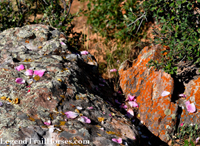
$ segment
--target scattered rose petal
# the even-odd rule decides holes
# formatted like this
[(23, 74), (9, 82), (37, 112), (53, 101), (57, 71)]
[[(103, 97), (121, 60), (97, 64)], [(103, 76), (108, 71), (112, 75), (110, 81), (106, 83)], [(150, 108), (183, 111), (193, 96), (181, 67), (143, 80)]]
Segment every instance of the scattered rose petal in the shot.
[(79, 110), (82, 110), (83, 108), (79, 106), (75, 107)]
[(76, 118), (78, 115), (78, 113), (70, 111), (66, 112), (65, 113), (67, 117), (67, 118), (72, 119)]
[(25, 80), (21, 78), (16, 78), (15, 82), (19, 84), (24, 84), (25, 82)]
[(132, 96), (129, 94), (128, 93), (127, 98), (125, 101), (135, 101), (136, 100), (136, 96)]
[(198, 137), (195, 142), (196, 142), (196, 145), (199, 141), (200, 137)]
[(110, 117), (114, 117), (110, 114), (109, 115)]
[(104, 128), (102, 127), (98, 129), (100, 129), (100, 130), (104, 131)]
[(134, 116), (134, 113), (132, 109), (128, 109), (127, 111), (127, 115), (130, 119), (131, 118)]
[(22, 65), (20, 65), (15, 68), (15, 69), (19, 71), (24, 70), (24, 66)]
[(42, 77), (45, 71), (46, 70), (35, 70), (34, 73), (34, 75), (39, 75), (37, 76)]
[(30, 76), (34, 75), (33, 74), (33, 70), (29, 69), (27, 69), (25, 73), (25, 75)]
[(63, 42), (59, 42), (62, 43), (60, 44), (65, 46), (67, 45)]
[(116, 98), (115, 101), (117, 104), (121, 104)]
[(182, 127), (184, 124), (185, 123), (181, 123), (180, 126)]
[(81, 116), (78, 120), (84, 123), (91, 123), (91, 120), (85, 116)]
[(117, 72), (117, 69), (111, 69), (110, 72)]
[(0, 106), (3, 106), (3, 104), (4, 103), (0, 102)]
[(121, 108), (127, 109), (128, 108), (127, 105), (125, 105), (124, 103), (120, 105), (120, 109)]
[(195, 107), (194, 103), (189, 104), (191, 103), (188, 101), (185, 102), (187, 110), (189, 113), (194, 113), (196, 111), (196, 107)]
[(130, 101), (128, 102), (131, 107), (139, 107), (139, 105), (134, 101)]
[(113, 141), (120, 144), (122, 143), (122, 138), (117, 138), (119, 139), (113, 138), (112, 141)]
[(88, 55), (90, 53), (87, 51), (81, 51), (81, 53), (80, 51), (81, 55)]
[(93, 109), (93, 107), (87, 107), (87, 109)]
[(167, 91), (163, 91), (161, 95), (162, 96), (164, 97), (165, 96), (169, 95), (171, 93)]
[(26, 92), (30, 92), (30, 88), (29, 90)]
[(184, 94), (179, 94), (180, 97), (186, 98), (186, 95)]
[(51, 121), (49, 120), (46, 122), (43, 123), (48, 126), (51, 125)]
[(190, 104), (190, 101), (186, 101), (185, 104), (186, 106)]

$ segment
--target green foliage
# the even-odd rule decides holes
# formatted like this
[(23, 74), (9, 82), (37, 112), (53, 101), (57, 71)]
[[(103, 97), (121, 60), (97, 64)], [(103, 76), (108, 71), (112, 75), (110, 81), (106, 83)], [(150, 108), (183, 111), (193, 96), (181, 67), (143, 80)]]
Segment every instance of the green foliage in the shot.
[[(142, 29), (144, 26), (144, 24), (146, 16), (143, 11), (141, 13), (141, 8), (137, 0), (128, 0), (125, 2), (122, 0), (108, 0), (110, 1), (104, 0), (89, 0), (89, 2), (87, 6), (88, 10), (86, 12), (86, 16), (88, 16), (88, 21), (87, 21), (92, 27), (94, 32), (98, 32), (99, 33), (104, 37), (109, 40), (114, 39), (122, 41), (129, 41), (133, 39), (133, 38), (137, 39), (137, 38), (142, 31)], [(138, 35), (137, 32), (141, 32)]]
[(155, 43), (164, 45), (170, 47), (170, 50), (166, 51), (167, 55), (163, 57), (161, 62), (156, 62), (152, 60), (149, 62), (151, 66), (155, 66), (158, 69), (163, 68), (167, 72), (171, 74), (176, 74), (178, 68), (180, 63), (184, 61), (188, 64), (192, 65), (194, 64), (199, 65), (200, 61), (199, 56), (200, 58), (200, 41), (199, 37), (200, 31), (199, 24), (200, 26), (199, 16), (200, 14), (195, 10), (199, 8), (199, 4), (194, 0), (182, 0), (178, 1), (172, 0), (166, 2), (165, 0), (147, 0), (143, 2), (144, 10), (150, 15), (154, 18), (161, 30), (154, 30), (156, 35)]
[(175, 140), (179, 139), (178, 143), (181, 144), (179, 143), (184, 143), (184, 146), (195, 146), (196, 142), (196, 140), (200, 135), (200, 131), (197, 124), (193, 125), (186, 125), (184, 124), (183, 126), (179, 127), (175, 136), (174, 135), (172, 141), (175, 142), (174, 140)]

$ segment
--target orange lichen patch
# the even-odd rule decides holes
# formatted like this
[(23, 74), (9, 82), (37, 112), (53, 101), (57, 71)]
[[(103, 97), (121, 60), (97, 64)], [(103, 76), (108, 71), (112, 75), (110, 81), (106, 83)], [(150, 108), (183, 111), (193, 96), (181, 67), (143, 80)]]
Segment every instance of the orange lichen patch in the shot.
[(14, 104), (18, 104), (19, 103), (19, 99), (18, 98), (14, 98), (16, 99), (12, 100), (13, 105)]
[(43, 46), (38, 46), (38, 49), (41, 49), (42, 47)]
[(31, 121), (35, 121), (35, 119), (29, 116), (29, 118)]
[(25, 43), (29, 43), (29, 40), (26, 40)]
[(65, 125), (66, 122), (64, 121), (60, 121), (60, 124), (58, 125), (62, 126)]
[(34, 60), (28, 59), (26, 59), (22, 62), (32, 62)]
[(65, 95), (60, 95), (60, 97), (65, 98)]
[(2, 100), (6, 100), (6, 96), (2, 96), (1, 98)]
[(104, 121), (104, 117), (98, 117), (98, 121), (100, 122)]
[(34, 78), (35, 82), (36, 81), (40, 80), (40, 76), (36, 75)]

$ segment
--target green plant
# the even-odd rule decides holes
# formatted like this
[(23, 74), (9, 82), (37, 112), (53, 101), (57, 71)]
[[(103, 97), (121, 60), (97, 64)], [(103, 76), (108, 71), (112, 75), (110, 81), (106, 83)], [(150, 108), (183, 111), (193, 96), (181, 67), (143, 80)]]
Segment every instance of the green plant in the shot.
[(152, 16), (157, 23), (157, 26), (161, 29), (154, 29), (155, 34), (156, 36), (155, 40), (154, 40), (156, 44), (161, 44), (170, 48), (169, 50), (164, 50), (160, 53), (164, 54), (160, 62), (156, 62), (154, 59), (149, 62), (150, 66), (154, 66), (158, 69), (162, 68), (167, 72), (171, 74), (176, 74), (178, 67), (185, 63), (189, 69), (193, 65), (200, 65), (200, 40), (199, 38), (200, 34), (199, 11), (198, 13), (199, 4), (200, 0), (167, 0), (169, 1), (161, 0), (145, 0), (143, 4), (144, 9), (147, 14)]
[(178, 127), (178, 129), (175, 135), (173, 137), (172, 135), (172, 140), (173, 144), (176, 143), (182, 145), (184, 144), (184, 146), (195, 146), (196, 142), (196, 140), (199, 136), (200, 138), (200, 132), (199, 128), (197, 124), (193, 125), (187, 125), (183, 124), (182, 126)]
[(87, 22), (92, 26), (92, 30), (99, 33), (108, 40), (113, 39), (119, 40), (123, 42), (125, 41), (129, 41), (133, 39), (137, 39), (141, 35), (142, 29), (143, 27), (144, 29), (144, 21), (142, 20), (146, 20), (146, 16), (145, 12), (141, 12), (141, 8), (137, 0), (125, 0), (127, 1), (119, 0), (112, 0), (108, 1), (104, 0), (89, 0), (89, 2), (87, 6), (86, 16), (88, 17), (88, 21)]

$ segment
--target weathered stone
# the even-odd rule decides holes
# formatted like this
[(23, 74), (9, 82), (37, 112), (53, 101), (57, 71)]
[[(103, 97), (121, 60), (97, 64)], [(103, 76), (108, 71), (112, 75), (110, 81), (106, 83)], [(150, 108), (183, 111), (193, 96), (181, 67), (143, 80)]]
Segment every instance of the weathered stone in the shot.
[[(178, 105), (172, 102), (172, 97), (174, 86), (174, 82), (172, 77), (168, 74), (161, 70), (157, 71), (152, 67), (148, 68), (147, 66), (149, 59), (159, 60), (160, 58), (161, 47), (159, 45), (152, 47), (145, 47), (140, 53), (137, 59), (133, 62), (127, 61), (123, 62), (119, 70), (120, 80), (120, 84), (123, 91), (127, 96), (129, 94), (137, 96), (136, 100), (139, 105), (138, 117), (151, 132), (162, 140), (166, 142), (169, 140), (168, 133), (172, 132), (172, 128), (174, 128), (175, 124), (176, 111), (178, 110)], [(170, 92), (170, 95), (162, 97), (161, 95), (164, 90)]]
[[(139, 138), (136, 128), (130, 123), (128, 123), (126, 118), (122, 118), (122, 114), (118, 113), (111, 105), (106, 103), (103, 99), (112, 100), (102, 91), (110, 89), (106, 84), (103, 90), (99, 85), (101, 82), (99, 78), (97, 62), (91, 54), (85, 55), (81, 55), (76, 51), (75, 55), (68, 47), (66, 37), (60, 32), (55, 29), (48, 26), (38, 24), (25, 26), (21, 28), (14, 28), (0, 32), (0, 99), (3, 103), (0, 107), (0, 137), (3, 141), (8, 140), (27, 140), (25, 144), (18, 144), (19, 146), (27, 144), (29, 146), (34, 145), (34, 142), (39, 143), (36, 145), (55, 146), (55, 144), (48, 141), (65, 140), (89, 140), (90, 144), (86, 143), (86, 145), (96, 146), (105, 145), (120, 145), (113, 142), (111, 138), (117, 138), (123, 136), (123, 141), (130, 145), (139, 144)], [(28, 76), (24, 74), (27, 69), (38, 70), (45, 70), (43, 77), (35, 76)], [(65, 112), (72, 111), (78, 112), (79, 116), (74, 119), (67, 119)], [(78, 120), (82, 115), (88, 117), (92, 123), (83, 123)], [(25, 80), (25, 84), (19, 84), (15, 82), (16, 78), (21, 78)], [(25, 70), (18, 71), (14, 68), (22, 64), (24, 64)], [(116, 113), (115, 116), (110, 117), (111, 110)], [(51, 125), (45, 125), (44, 122), (51, 121)], [(63, 146), (67, 143), (62, 143), (59, 145)], [(11, 141), (8, 145), (14, 145)], [(94, 109), (87, 109), (92, 106)], [(129, 135), (123, 135), (125, 132)], [(132, 138), (137, 136), (137, 139)]]

